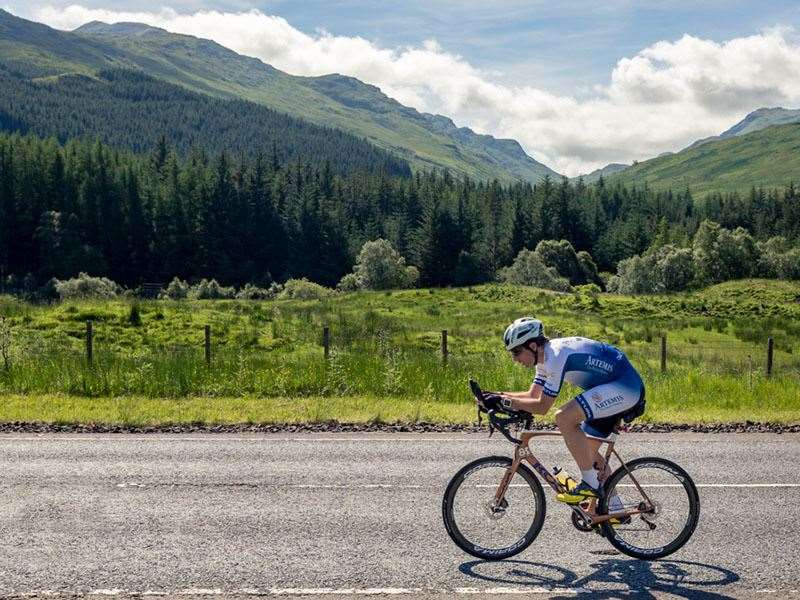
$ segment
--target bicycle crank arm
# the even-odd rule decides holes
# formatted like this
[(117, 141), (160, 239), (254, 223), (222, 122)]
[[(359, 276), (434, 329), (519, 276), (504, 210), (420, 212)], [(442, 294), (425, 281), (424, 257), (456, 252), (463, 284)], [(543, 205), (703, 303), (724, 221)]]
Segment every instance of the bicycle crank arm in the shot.
[(645, 519), (642, 514), (650, 511), (633, 510), (635, 511), (628, 511), (612, 513), (601, 515), (594, 514), (590, 515), (586, 513), (590, 520), (590, 525), (597, 525), (614, 518), (624, 519), (625, 517), (637, 515), (637, 514), (650, 525), (652, 531), (655, 527), (655, 525)]

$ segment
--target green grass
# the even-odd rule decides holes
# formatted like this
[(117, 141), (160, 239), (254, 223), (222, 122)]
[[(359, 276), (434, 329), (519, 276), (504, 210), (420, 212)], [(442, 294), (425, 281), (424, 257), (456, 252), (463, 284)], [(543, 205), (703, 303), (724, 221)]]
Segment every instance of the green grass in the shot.
[[(42, 404), (26, 419), (119, 422), (127, 414), (137, 422), (204, 421), (238, 422), (288, 420), (471, 420), (472, 407), (466, 386), (468, 377), (475, 377), (488, 389), (526, 389), (533, 373), (511, 363), (499, 340), (506, 324), (523, 313), (542, 317), (551, 335), (584, 335), (616, 344), (626, 351), (645, 379), (648, 391), (647, 421), (800, 421), (800, 283), (749, 280), (718, 285), (696, 293), (645, 297), (552, 293), (530, 288), (492, 285), (446, 290), (414, 290), (337, 295), (322, 301), (139, 301), (140, 325), (131, 324), (129, 301), (83, 301), (38, 307), (0, 296), (0, 313), (11, 326), (11, 366), (0, 373), (0, 420), (17, 420), (23, 398)], [(85, 319), (95, 322), (94, 364), (85, 362)], [(764, 376), (767, 335), (775, 339), (774, 376)], [(203, 325), (212, 328), (212, 362), (206, 366), (203, 354)], [(331, 328), (332, 356), (326, 362), (321, 346), (323, 325)], [(448, 329), (450, 357), (443, 366), (439, 352), (441, 329)], [(660, 335), (668, 337), (668, 372), (660, 373)], [(559, 402), (575, 392), (566, 388)], [(126, 406), (124, 415), (112, 412)]]
[[(232, 424), (324, 422), (335, 421), (349, 423), (470, 423), (476, 421), (475, 407), (464, 385), (457, 401), (445, 401), (425, 397), (353, 396), (256, 397), (252, 396), (232, 397), (191, 396), (171, 399), (134, 396), (91, 398), (58, 394), (5, 395), (0, 406), (0, 422), (45, 422), (58, 424), (89, 423), (135, 426), (202, 423), (207, 425)], [(645, 423), (716, 423), (754, 421), (789, 424), (800, 422), (800, 407), (797, 400), (797, 381), (785, 377), (740, 379), (706, 375), (696, 369), (677, 375), (656, 376), (649, 379), (647, 413), (638, 421)], [(536, 418), (550, 424), (553, 420), (553, 410), (548, 416)], [(564, 395), (558, 402), (566, 401), (572, 396)]]

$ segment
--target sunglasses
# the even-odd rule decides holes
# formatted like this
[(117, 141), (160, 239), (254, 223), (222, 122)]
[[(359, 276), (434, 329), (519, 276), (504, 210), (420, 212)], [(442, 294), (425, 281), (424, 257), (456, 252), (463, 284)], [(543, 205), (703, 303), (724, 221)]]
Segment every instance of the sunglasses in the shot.
[(510, 350), (511, 354), (515, 357), (521, 354), (525, 348), (523, 347), (520, 346), (513, 348)]

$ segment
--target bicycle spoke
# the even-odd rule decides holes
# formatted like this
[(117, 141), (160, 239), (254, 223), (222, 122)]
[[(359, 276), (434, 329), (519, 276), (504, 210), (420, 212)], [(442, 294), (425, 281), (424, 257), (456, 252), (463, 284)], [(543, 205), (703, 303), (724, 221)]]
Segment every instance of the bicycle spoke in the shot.
[[(660, 459), (640, 459), (630, 463), (631, 474), (625, 472), (610, 483), (608, 506), (609, 513), (624, 510), (646, 510), (640, 514), (631, 515), (630, 523), (615, 525), (612, 529), (606, 528), (611, 542), (632, 555), (653, 556), (662, 556), (672, 552), (683, 544), (692, 533), (697, 521), (699, 507), (695, 488), (686, 474), (676, 466)], [(622, 502), (622, 510), (614, 499), (614, 495)]]
[(495, 494), (511, 463), (510, 459), (497, 457), (478, 460), (464, 468), (451, 482), (446, 493), (444, 508), (445, 520), (450, 535), (461, 547), (472, 554), (486, 558), (503, 558), (517, 553), (529, 545), (539, 532), (544, 516), (544, 500), (540, 484), (530, 472), (518, 471), (511, 479), (501, 502), (495, 501)]

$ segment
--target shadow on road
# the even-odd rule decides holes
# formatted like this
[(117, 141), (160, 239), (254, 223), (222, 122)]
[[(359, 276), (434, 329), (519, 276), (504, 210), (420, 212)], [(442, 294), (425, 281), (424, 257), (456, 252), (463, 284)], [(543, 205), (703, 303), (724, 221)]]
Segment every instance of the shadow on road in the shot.
[(650, 562), (627, 559), (603, 559), (590, 565), (595, 570), (589, 575), (580, 577), (572, 571), (552, 564), (514, 560), (496, 561), (470, 561), (460, 565), (459, 570), (469, 577), (503, 586), (545, 588), (556, 594), (562, 589), (565, 593), (564, 598), (574, 600), (576, 591), (593, 593), (593, 597), (613, 599), (618, 598), (653, 598), (655, 593), (709, 600), (729, 597), (724, 594), (724, 587), (740, 580), (739, 575), (729, 569), (697, 562), (666, 560)]

